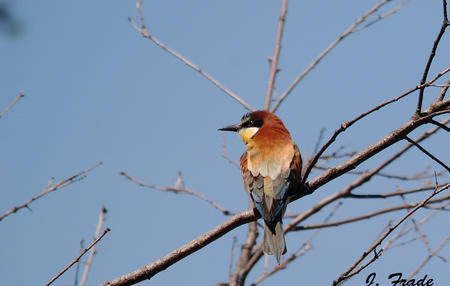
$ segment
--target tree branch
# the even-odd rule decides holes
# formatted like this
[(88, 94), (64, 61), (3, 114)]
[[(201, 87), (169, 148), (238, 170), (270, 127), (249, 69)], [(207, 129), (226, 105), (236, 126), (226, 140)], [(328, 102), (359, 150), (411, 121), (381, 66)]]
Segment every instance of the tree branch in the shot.
[(430, 199), (436, 195), (449, 188), (450, 187), (450, 183), (439, 189), (438, 188), (434, 189), (436, 190), (420, 203), (417, 205), (403, 217), (393, 226), (389, 228), (389, 229), (383, 236), (370, 246), (352, 266), (346, 271), (340, 275), (337, 279), (333, 281), (333, 285), (338, 285), (349, 278), (357, 274), (363, 268), (361, 268), (354, 272), (355, 269), (370, 253), (375, 252), (375, 259), (370, 260), (372, 262), (382, 253), (376, 251), (376, 247), (380, 245), (386, 237), (390, 234), (402, 223), (411, 215), (423, 206), (427, 204)]
[(437, 256), (437, 254), (447, 243), (450, 239), (450, 235), (445, 238), (444, 240), (433, 252), (429, 254), (426, 258), (407, 278), (408, 280), (415, 275), (430, 261), (433, 256)]
[(303, 177), (303, 182), (307, 182), (306, 181), (312, 169), (322, 155), (331, 144), (336, 140), (337, 136), (358, 121), (370, 114), (382, 108), (387, 105), (397, 101), (406, 96), (419, 89), (423, 86), (427, 86), (431, 84), (442, 76), (450, 71), (450, 67), (446, 69), (437, 75), (430, 81), (421, 85), (415, 87), (395, 98), (387, 101), (375, 107), (368, 111), (363, 113), (356, 117), (348, 121), (341, 124), (340, 128), (336, 130), (331, 138), (325, 143), (321, 149), (313, 158), (313, 159), (308, 162), (307, 168)]
[[(85, 266), (85, 267), (80, 285), (80, 286), (84, 286), (86, 283), (88, 274), (93, 261), (94, 256), (96, 253), (96, 246), (94, 245), (91, 252), (90, 253), (88, 261)], [(105, 216), (107, 212), (107, 209), (103, 206), (100, 213), (99, 220), (97, 225), (95, 237), (99, 237), (102, 226), (105, 220)]]
[(109, 228), (106, 228), (101, 236), (100, 236), (89, 246), (82, 252), (81, 252), (79, 256), (77, 257), (67, 266), (53, 278), (45, 285), (48, 286), (49, 286), (65, 272), (76, 263), (79, 261), (82, 256), (99, 242), (110, 230)]
[[(134, 182), (138, 184), (139, 186), (157, 190), (161, 191), (172, 192), (176, 194), (178, 194), (182, 193), (191, 195), (196, 197), (210, 204), (215, 208), (222, 212), (225, 215), (231, 215), (236, 214), (226, 209), (214, 201), (210, 199), (202, 194), (194, 191), (184, 186), (180, 187), (177, 186), (173, 187), (167, 186), (169, 187), (161, 187), (156, 185), (150, 184), (148, 184), (138, 179), (133, 177), (127, 173), (123, 171), (119, 173), (129, 180)], [(180, 176), (179, 179), (180, 181)]]
[(334, 48), (343, 40), (348, 36), (356, 31), (359, 25), (362, 23), (384, 5), (391, 0), (383, 0), (375, 5), (373, 8), (364, 15), (358, 19), (342, 34), (334, 41), (329, 45), (327, 49), (320, 54), (305, 70), (299, 75), (282, 95), (276, 103), (271, 112), (275, 112), (283, 101), (292, 91), (297, 85), (312, 69), (316, 67), (319, 62)]
[[(440, 30), (435, 40), (424, 71), (423, 76), (422, 74), (421, 85), (422, 85), (426, 82), (428, 74), (430, 68), (436, 53), (437, 48), (441, 39), (444, 34), (446, 29), (450, 24), (450, 23), (447, 17), (447, 4), (446, 0), (443, 0), (443, 22)], [(424, 93), (425, 87), (421, 87), (420, 89), (417, 106), (416, 110), (416, 114), (419, 115), (421, 112)]]
[(450, 173), (450, 167), (448, 166), (433, 155), (421, 146), (418, 143), (411, 139), (407, 136), (405, 136), (405, 139), (409, 142), (414, 145), (424, 153), (432, 159), (438, 163), (442, 166)]
[(0, 113), (0, 118), (4, 116), (6, 113), (7, 112), (17, 103), (18, 103), (20, 99), (24, 97), (24, 93), (20, 92), (19, 94), (13, 102)]
[[(297, 226), (291, 231), (299, 231), (315, 229), (325, 228), (338, 226), (346, 224), (360, 221), (391, 212), (407, 209), (414, 207), (421, 203), (410, 203), (408, 204), (404, 204), (387, 208), (372, 212), (366, 214), (337, 221), (325, 223), (318, 224), (314, 224), (302, 226)], [(432, 204), (442, 202), (450, 199), (450, 195), (447, 195), (440, 198), (434, 199), (429, 201), (428, 204)], [(446, 183), (443, 187), (449, 185), (450, 183)], [(426, 208), (429, 205), (425, 205)]]
[(149, 39), (158, 46), (181, 61), (188, 66), (199, 73), (224, 92), (238, 102), (249, 111), (254, 111), (254, 108), (248, 104), (241, 98), (223, 85), (213, 77), (202, 69), (196, 65), (180, 54), (168, 47), (154, 36), (148, 33), (146, 27), (144, 23), (144, 19), (142, 9), (141, 0), (137, 0), (137, 4), (136, 5), (140, 15), (140, 27), (131, 20), (131, 18), (128, 19), (133, 27), (140, 32), (143, 37)]
[(133, 272), (124, 275), (116, 279), (104, 283), (101, 285), (106, 286), (131, 285), (150, 278), (192, 253), (204, 247), (238, 226), (254, 221), (258, 218), (257, 211), (250, 210), (245, 212), (239, 213), (220, 225), (201, 236), (184, 245), (152, 263), (145, 266)]
[(49, 185), (43, 192), (38, 195), (33, 197), (23, 204), (18, 206), (16, 206), (6, 212), (2, 215), (0, 215), (0, 221), (1, 221), (5, 218), (13, 213), (15, 213), (21, 209), (25, 208), (29, 208), (29, 205), (35, 201), (51, 192), (52, 192), (67, 186), (73, 183), (81, 180), (85, 178), (85, 174), (94, 169), (102, 164), (102, 162), (100, 162), (95, 165), (89, 168), (69, 177), (60, 181), (54, 185), (52, 186)]
[[(363, 150), (345, 162), (323, 173), (309, 182), (309, 192), (305, 192), (302, 194), (298, 194), (301, 196), (309, 194), (324, 184), (345, 173), (355, 168), (363, 162), (402, 139), (413, 130), (426, 123), (431, 117), (436, 115), (440, 111), (450, 105), (450, 100), (445, 100), (447, 101), (435, 102), (425, 111), (426, 116), (412, 118), (399, 128), (395, 130), (382, 139)], [(326, 143), (322, 149), (325, 149), (334, 141), (338, 134), (345, 130), (348, 126), (343, 124), (340, 129), (338, 129), (330, 140)], [(321, 151), (315, 156), (320, 158)]]
[(278, 29), (276, 38), (275, 49), (274, 54), (270, 61), (270, 65), (271, 69), (270, 74), (266, 96), (264, 109), (269, 111), (272, 97), (276, 76), (279, 71), (278, 64), (281, 47), (281, 43), (283, 34), (287, 11), (287, 0), (282, 0), (282, 4), (281, 13), (279, 18)]

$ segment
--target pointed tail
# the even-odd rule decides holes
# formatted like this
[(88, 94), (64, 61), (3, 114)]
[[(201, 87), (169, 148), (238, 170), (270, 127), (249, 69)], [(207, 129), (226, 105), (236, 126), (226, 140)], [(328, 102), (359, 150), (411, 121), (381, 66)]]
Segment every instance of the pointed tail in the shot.
[(282, 225), (280, 221), (278, 221), (275, 226), (274, 231), (272, 231), (265, 223), (264, 228), (264, 243), (263, 252), (266, 254), (274, 254), (279, 266), (281, 261), (281, 256), (286, 253), (286, 246), (283, 229)]

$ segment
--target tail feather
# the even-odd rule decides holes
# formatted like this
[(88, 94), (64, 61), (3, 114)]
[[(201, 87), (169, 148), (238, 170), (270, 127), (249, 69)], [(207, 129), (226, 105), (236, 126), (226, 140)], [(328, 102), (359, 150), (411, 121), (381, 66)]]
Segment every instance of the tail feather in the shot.
[(277, 222), (273, 232), (266, 224), (264, 230), (263, 252), (266, 254), (274, 254), (279, 265), (281, 261), (281, 256), (286, 253), (286, 245), (285, 241), (283, 228), (281, 222)]

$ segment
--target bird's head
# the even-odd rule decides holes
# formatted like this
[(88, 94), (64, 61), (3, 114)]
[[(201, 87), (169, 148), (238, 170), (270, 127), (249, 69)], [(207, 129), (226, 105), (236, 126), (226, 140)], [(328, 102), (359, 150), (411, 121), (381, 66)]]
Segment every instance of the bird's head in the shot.
[(237, 132), (246, 145), (252, 139), (253, 139), (258, 132), (263, 129), (267, 131), (274, 130), (272, 131), (278, 130), (283, 132), (281, 133), (286, 133), (290, 137), (289, 133), (284, 126), (281, 120), (274, 114), (268, 111), (263, 110), (261, 111), (255, 111), (247, 114), (243, 116), (239, 124), (232, 125), (221, 128), (218, 130), (225, 131), (230, 131)]

